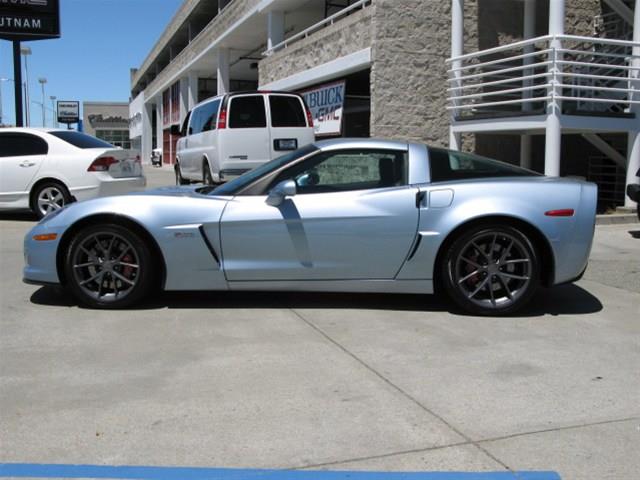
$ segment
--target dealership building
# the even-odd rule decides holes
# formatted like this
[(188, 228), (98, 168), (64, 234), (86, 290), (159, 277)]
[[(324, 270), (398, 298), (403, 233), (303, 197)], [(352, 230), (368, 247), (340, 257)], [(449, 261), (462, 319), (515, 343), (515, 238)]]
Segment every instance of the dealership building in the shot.
[(153, 148), (163, 148), (163, 162), (174, 163), (176, 138), (170, 132), (171, 126), (180, 124), (194, 104), (218, 93), (255, 89), (302, 92), (313, 112), (317, 137), (370, 136), (420, 141), (479, 153), (553, 175), (577, 175), (598, 183), (601, 207), (632, 205), (624, 194), (625, 184), (639, 181), (635, 174), (640, 164), (640, 0), (185, 0), (140, 67), (131, 71), (130, 134), (132, 142), (147, 160)]

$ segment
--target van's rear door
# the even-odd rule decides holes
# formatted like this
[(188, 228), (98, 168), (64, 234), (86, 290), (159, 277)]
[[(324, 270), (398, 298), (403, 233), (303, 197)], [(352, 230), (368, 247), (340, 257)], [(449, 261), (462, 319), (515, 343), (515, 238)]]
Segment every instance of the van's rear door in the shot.
[(249, 94), (230, 96), (227, 108), (228, 127), (219, 131), (220, 145), (220, 168), (223, 175), (231, 176), (256, 167), (270, 160), (269, 132), (267, 128), (266, 99), (263, 94)]
[(276, 93), (268, 94), (269, 100), (269, 111), (271, 132), (270, 151), (270, 155), (272, 159), (313, 142), (315, 138), (312, 126), (307, 124), (307, 117), (304, 104), (302, 99), (299, 95)]

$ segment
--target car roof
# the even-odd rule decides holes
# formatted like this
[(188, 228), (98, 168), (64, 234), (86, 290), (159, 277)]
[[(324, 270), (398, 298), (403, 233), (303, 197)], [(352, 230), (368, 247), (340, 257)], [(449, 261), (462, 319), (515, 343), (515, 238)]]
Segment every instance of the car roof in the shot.
[(335, 148), (380, 148), (402, 150), (407, 150), (410, 144), (406, 141), (394, 140), (370, 138), (340, 138), (313, 141), (313, 145), (322, 150), (331, 150)]
[(213, 96), (201, 101), (192, 107), (189, 111), (193, 111), (197, 107), (210, 102), (216, 99), (230, 98), (236, 96), (240, 95), (259, 94), (278, 94), (294, 96), (302, 98), (300, 94), (295, 92), (272, 90), (248, 90), (246, 91), (236, 91), (218, 95)]
[(39, 127), (0, 127), (0, 132), (6, 131), (26, 133), (31, 133), (35, 132), (40, 133), (49, 133), (59, 131), (69, 131), (66, 129), (61, 128)]

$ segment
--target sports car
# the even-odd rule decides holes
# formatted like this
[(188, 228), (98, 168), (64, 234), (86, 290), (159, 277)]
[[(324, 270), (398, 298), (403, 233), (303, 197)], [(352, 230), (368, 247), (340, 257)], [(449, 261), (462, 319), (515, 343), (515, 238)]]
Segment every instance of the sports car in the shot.
[(254, 290), (411, 293), (418, 294), (445, 293), (463, 310), (478, 315), (505, 315), (524, 307), (539, 286), (551, 286), (579, 279), (586, 267), (594, 232), (597, 190), (596, 185), (575, 179), (546, 177), (518, 167), (479, 156), (415, 143), (368, 139), (337, 139), (315, 142), (276, 159), (220, 186), (171, 186), (140, 193), (95, 199), (73, 204), (49, 214), (26, 235), (24, 279), (27, 283), (65, 285), (82, 305), (97, 308), (118, 308), (130, 306), (156, 290), (208, 290), (217, 291)]

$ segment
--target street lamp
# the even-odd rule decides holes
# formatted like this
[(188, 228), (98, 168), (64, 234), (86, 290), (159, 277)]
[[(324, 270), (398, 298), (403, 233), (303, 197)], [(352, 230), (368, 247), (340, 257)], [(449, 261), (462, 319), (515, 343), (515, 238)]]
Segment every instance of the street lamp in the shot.
[(45, 109), (45, 84), (47, 83), (47, 79), (43, 77), (39, 77), (37, 81), (41, 84), (42, 90), (42, 127), (45, 127), (46, 114)]
[(52, 127), (57, 127), (57, 114), (55, 106), (55, 100), (58, 98), (55, 96), (51, 96), (48, 98), (50, 98), (52, 106), (53, 117), (52, 120)]
[(2, 99), (2, 83), (5, 81), (11, 81), (13, 82), (15, 80), (8, 78), (0, 77), (0, 125), (3, 125), (3, 118)]
[(25, 122), (27, 127), (30, 126), (30, 112), (29, 89), (29, 82), (28, 69), (27, 56), (32, 54), (30, 47), (26, 46), (21, 46), (20, 51), (24, 58), (25, 72), (25, 80), (24, 84), (25, 92)]

